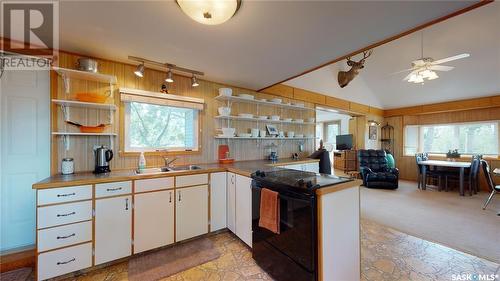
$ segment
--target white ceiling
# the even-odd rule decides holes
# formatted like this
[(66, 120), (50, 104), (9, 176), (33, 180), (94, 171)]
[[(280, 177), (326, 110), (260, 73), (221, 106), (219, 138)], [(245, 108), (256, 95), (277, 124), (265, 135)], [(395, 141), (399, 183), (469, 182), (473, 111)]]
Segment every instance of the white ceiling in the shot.
[(431, 103), (495, 95), (500, 94), (500, 2), (495, 2), (424, 29), (424, 56), (439, 59), (462, 53), (470, 53), (471, 57), (443, 64), (456, 67), (450, 72), (438, 72), (439, 79), (427, 82), (423, 85), (410, 83), (402, 80), (408, 73), (390, 74), (411, 67), (411, 61), (420, 58), (420, 47), (421, 33), (417, 32), (374, 49), (372, 56), (368, 58), (364, 68), (360, 73), (349, 85), (342, 89), (337, 85), (337, 70), (347, 68), (345, 61), (327, 66), (305, 75), (289, 81), (284, 84), (379, 107), (385, 109)]
[(204, 71), (207, 79), (253, 89), (260, 89), (373, 43), (470, 5), (475, 1), (276, 1), (257, 1), (243, 0), (242, 7), (235, 17), (222, 25), (210, 26), (200, 24), (185, 16), (173, 1), (60, 1), (60, 48), (68, 51), (126, 62), (128, 54), (153, 60), (172, 63), (184, 67)]

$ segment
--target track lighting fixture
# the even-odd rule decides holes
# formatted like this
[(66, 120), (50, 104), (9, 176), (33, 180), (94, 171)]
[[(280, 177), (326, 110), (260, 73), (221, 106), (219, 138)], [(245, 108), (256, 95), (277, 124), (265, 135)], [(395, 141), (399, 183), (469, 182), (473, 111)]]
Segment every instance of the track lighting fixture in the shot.
[(139, 64), (134, 72), (135, 75), (142, 78), (144, 75), (144, 67), (145, 69), (144, 63), (140, 63), (142, 64)]
[(166, 77), (165, 81), (169, 83), (173, 83), (174, 82), (173, 78), (173, 74), (170, 68), (167, 73), (167, 77)]
[(192, 87), (196, 87), (199, 86), (199, 82), (198, 84), (197, 79), (195, 75), (193, 73), (192, 79), (191, 77)]
[(167, 68), (167, 75), (164, 82), (170, 83), (174, 83), (173, 74), (173, 70), (175, 70), (176, 74), (188, 76), (185, 74), (190, 74), (191, 78), (192, 86), (195, 87), (199, 86), (196, 76), (203, 76), (204, 73), (196, 70), (180, 67), (173, 64), (154, 61), (139, 57), (129, 56), (128, 59), (139, 63), (136, 70), (133, 72), (139, 77), (143, 77), (146, 64), (153, 69), (163, 71)]

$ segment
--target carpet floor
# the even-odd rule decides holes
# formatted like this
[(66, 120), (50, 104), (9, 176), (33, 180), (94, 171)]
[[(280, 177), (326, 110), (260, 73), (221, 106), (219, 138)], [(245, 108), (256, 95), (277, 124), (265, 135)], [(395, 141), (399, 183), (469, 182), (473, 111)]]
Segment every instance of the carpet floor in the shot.
[(500, 231), (500, 216), (496, 216), (500, 209), (500, 196), (495, 196), (486, 210), (482, 210), (482, 206), (488, 195), (485, 191), (472, 196), (459, 196), (457, 191), (439, 192), (431, 187), (424, 191), (417, 189), (416, 182), (406, 181), (400, 181), (399, 189), (393, 190), (370, 189), (361, 187), (361, 217), (414, 236), (441, 244), (500, 264), (500, 246), (498, 242)]

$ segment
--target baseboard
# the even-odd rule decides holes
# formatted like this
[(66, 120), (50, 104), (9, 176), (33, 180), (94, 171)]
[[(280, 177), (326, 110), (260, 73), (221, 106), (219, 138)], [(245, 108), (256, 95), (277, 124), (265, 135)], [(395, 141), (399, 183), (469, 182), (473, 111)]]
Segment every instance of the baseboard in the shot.
[(32, 246), (28, 246), (11, 250), (4, 252), (0, 253), (0, 272), (5, 272), (25, 267), (35, 267), (35, 247), (33, 244)]

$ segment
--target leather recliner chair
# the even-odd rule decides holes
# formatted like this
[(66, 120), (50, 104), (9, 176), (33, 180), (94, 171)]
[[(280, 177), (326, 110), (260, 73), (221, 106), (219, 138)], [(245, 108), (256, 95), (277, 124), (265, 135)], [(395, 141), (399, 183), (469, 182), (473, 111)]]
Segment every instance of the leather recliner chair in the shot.
[(358, 150), (358, 160), (361, 174), (363, 181), (363, 185), (369, 188), (394, 189), (398, 189), (398, 184), (399, 172), (397, 168), (389, 168), (387, 164), (386, 156), (386, 152), (383, 150), (377, 150), (370, 149), (366, 150)]

